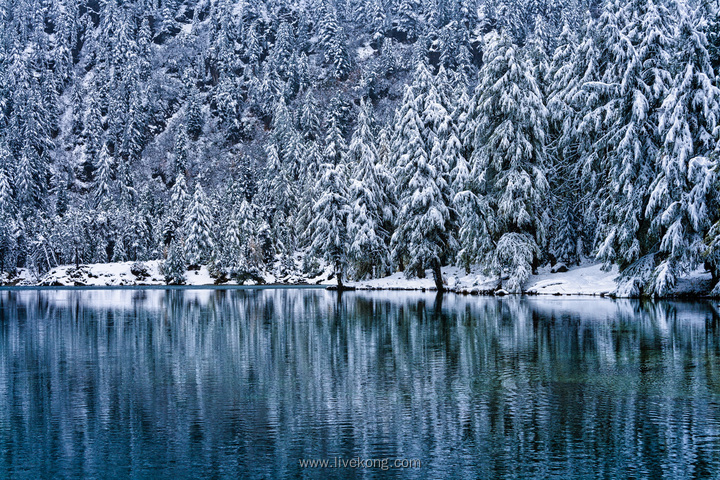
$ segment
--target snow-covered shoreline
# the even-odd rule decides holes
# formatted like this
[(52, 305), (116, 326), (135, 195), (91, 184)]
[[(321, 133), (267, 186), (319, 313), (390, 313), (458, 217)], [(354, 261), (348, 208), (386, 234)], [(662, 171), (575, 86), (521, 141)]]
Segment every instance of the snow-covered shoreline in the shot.
[[(167, 286), (160, 269), (160, 261), (142, 262), (143, 269), (138, 270), (137, 265), (132, 262), (122, 262), (98, 264), (84, 264), (77, 268), (73, 265), (58, 266), (38, 278), (27, 270), (21, 270), (11, 278), (6, 274), (0, 277), (0, 286), (116, 287), (131, 286)], [(623, 297), (617, 293), (617, 268), (603, 272), (601, 264), (586, 264), (570, 268), (566, 271), (554, 272), (548, 267), (542, 268), (525, 283), (524, 294), (558, 296), (563, 295), (604, 296)], [(331, 286), (336, 284), (329, 269), (317, 277), (308, 278), (295, 274), (278, 277), (268, 273), (263, 274), (264, 283), (249, 281), (239, 284), (235, 281), (217, 282), (204, 265), (198, 270), (187, 270), (185, 286), (229, 286), (278, 285), (283, 286), (318, 285)], [(443, 266), (443, 276), (449, 292), (468, 295), (493, 295), (498, 293), (498, 280), (484, 275), (474, 268), (468, 275), (462, 268)], [(435, 290), (432, 273), (428, 270), (425, 278), (407, 278), (400, 272), (382, 278), (346, 283), (347, 287), (359, 290), (385, 290), (430, 291)], [(708, 295), (712, 287), (709, 273), (697, 271), (679, 280), (672, 297), (704, 297)]]

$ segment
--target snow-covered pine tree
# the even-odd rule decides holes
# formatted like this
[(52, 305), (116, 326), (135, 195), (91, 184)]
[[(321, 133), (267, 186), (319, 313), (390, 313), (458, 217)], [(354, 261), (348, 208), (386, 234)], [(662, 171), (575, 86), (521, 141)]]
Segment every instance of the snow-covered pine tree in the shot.
[[(426, 157), (425, 146), (421, 136), (422, 122), (418, 112), (419, 103), (411, 86), (406, 86), (403, 101), (395, 112), (392, 136), (388, 157), (390, 165), (389, 170), (392, 175), (395, 188), (394, 195), (398, 203), (399, 212), (399, 198), (408, 187), (399, 183), (402, 175), (402, 169), (409, 159), (415, 156), (422, 155)], [(407, 245), (401, 241), (395, 242), (391, 241), (391, 253), (392, 259), (400, 271), (404, 271), (407, 263), (408, 252)], [(423, 271), (417, 272), (407, 271), (406, 275), (418, 274), (425, 275)], [(393, 221), (393, 231), (397, 223), (397, 211)], [(396, 231), (391, 238), (395, 238)]]
[(391, 147), (390, 138), (390, 134), (387, 128), (382, 128), (377, 137), (377, 155), (378, 161), (376, 165), (376, 172), (380, 184), (384, 187), (384, 191), (387, 201), (382, 204), (382, 230), (387, 232), (386, 243), (389, 244), (391, 236), (394, 231), (394, 221), (397, 210), (397, 199), (395, 193), (397, 190), (392, 172), (390, 151)]
[(495, 213), (492, 209), (477, 178), (465, 166), (466, 162), (461, 162), (452, 173), (454, 182), (453, 189), (456, 193), (453, 202), (459, 217), (459, 229), (458, 234), (459, 250), (457, 256), (457, 263), (465, 269), (466, 273), (470, 272), (471, 266), (475, 264), (488, 265), (492, 262), (492, 254), (495, 245), (492, 239), (494, 228)]
[(337, 14), (335, 9), (331, 2), (327, 2), (323, 5), (324, 13), (319, 24), (321, 46), (322, 45), (324, 49), (324, 59), (325, 63), (331, 66), (331, 74), (334, 79), (342, 79), (349, 73), (351, 66), (351, 58), (348, 54), (345, 35), (342, 28), (338, 23)]
[(402, 41), (411, 41), (416, 39), (418, 34), (418, 24), (420, 21), (421, 9), (419, 0), (397, 0), (393, 6), (394, 19), (393, 24), (398, 33)]
[(108, 150), (107, 144), (104, 144), (98, 156), (98, 160), (96, 166), (97, 175), (95, 189), (95, 197), (96, 205), (110, 199), (110, 195), (113, 183), (113, 160)]
[(11, 216), (15, 214), (16, 208), (13, 196), (10, 173), (10, 167), (12, 159), (11, 154), (5, 142), (0, 139), (0, 215)]
[[(599, 204), (605, 198), (599, 192), (606, 184), (605, 180), (609, 174), (608, 150), (602, 140), (609, 131), (610, 115), (605, 115), (606, 109), (613, 106), (615, 88), (621, 84), (626, 65), (624, 53), (631, 44), (621, 29), (624, 24), (617, 5), (609, 2), (596, 21), (587, 16), (588, 24), (580, 42), (576, 44), (574, 32), (564, 29), (558, 42), (551, 69), (552, 80), (549, 91), (548, 103), (551, 116), (550, 138), (555, 162), (551, 169), (554, 173), (552, 180), (570, 179), (570, 182), (558, 185), (560, 190), (552, 189), (564, 198), (563, 190), (570, 191), (570, 201), (581, 219), (578, 235), (578, 244), (586, 242), (588, 252), (594, 244), (600, 211)], [(568, 218), (554, 218), (556, 232), (560, 223), (568, 225)]]
[(307, 141), (312, 141), (320, 139), (321, 124), (318, 112), (318, 104), (313, 91), (309, 89), (304, 95), (299, 114), (299, 127), (304, 139)]
[[(680, 59), (673, 85), (663, 103), (659, 126), (663, 147), (658, 157), (659, 174), (652, 184), (647, 210), (660, 242), (654, 268), (643, 293), (663, 296), (669, 293), (680, 274), (698, 266), (706, 253), (703, 238), (713, 220), (718, 218), (717, 209), (720, 204), (720, 197), (717, 186), (717, 150), (720, 103), (720, 91), (714, 82), (705, 36), (696, 26), (694, 18), (684, 17), (680, 27), (675, 56)], [(717, 265), (709, 265), (717, 278)]]
[(527, 54), (533, 66), (533, 76), (536, 80), (538, 87), (545, 97), (549, 81), (550, 61), (548, 57), (550, 53), (550, 34), (547, 23), (542, 15), (536, 15), (533, 33), (529, 36), (526, 48)]
[(169, 247), (167, 258), (161, 265), (161, 270), (167, 285), (183, 285), (186, 281), (186, 275), (185, 277), (186, 268), (183, 249), (179, 241), (173, 241)]
[(350, 242), (348, 256), (358, 279), (368, 275), (375, 276), (384, 271), (389, 259), (389, 255), (386, 243), (387, 232), (382, 229), (384, 207), (389, 201), (377, 172), (378, 164), (377, 154), (371, 127), (372, 105), (361, 100), (357, 124), (348, 151), (348, 164), (354, 168), (349, 189), (349, 200), (350, 208), (348, 222), (348, 234)]
[[(444, 290), (441, 268), (444, 259), (454, 251), (455, 243), (452, 228), (455, 213), (452, 205), (449, 178), (450, 169), (443, 150), (443, 142), (431, 126), (438, 117), (437, 113), (442, 109), (432, 94), (422, 113), (415, 110), (416, 105), (424, 102), (424, 98), (413, 96), (412, 88), (408, 87), (404, 99), (408, 102), (401, 107), (401, 124), (396, 126), (396, 143), (405, 143), (403, 153), (397, 160), (395, 171), (399, 211), (396, 221), (396, 228), (390, 244), (396, 261), (407, 261), (408, 268), (407, 273), (424, 276), (424, 269), (428, 267), (432, 269), (435, 283), (438, 291)], [(427, 119), (429, 128), (425, 128), (423, 117)]]
[(574, 98), (581, 81), (573, 65), (577, 44), (577, 38), (566, 22), (561, 33), (551, 62), (547, 79), (547, 102), (549, 114), (549, 124), (547, 142), (549, 149), (548, 179), (550, 184), (551, 226), (550, 233), (551, 239), (549, 253), (553, 262), (575, 263), (580, 261), (585, 249), (582, 231), (582, 212), (578, 210), (581, 195), (578, 171), (578, 151), (575, 139), (575, 127), (579, 116), (576, 112)]
[(246, 263), (245, 256), (245, 251), (246, 239), (243, 238), (243, 233), (241, 229), (241, 218), (237, 212), (233, 212), (223, 233), (222, 243), (217, 247), (220, 248), (219, 261), (225, 273), (232, 279), (237, 276)]
[[(411, 138), (421, 140), (419, 137), (421, 133), (422, 125), (418, 112), (421, 111), (421, 105), (412, 86), (406, 86), (403, 99), (395, 112), (393, 123), (392, 122), (393, 129), (391, 137), (391, 145), (389, 157), (389, 167), (395, 175), (395, 171), (402, 162), (401, 158), (410, 156), (417, 146), (408, 144), (406, 139)], [(421, 142), (420, 146), (424, 146)]]
[(204, 126), (204, 119), (202, 109), (201, 97), (194, 85), (190, 93), (187, 113), (186, 114), (187, 133), (193, 141), (197, 141), (201, 134)]
[(343, 288), (343, 279), (347, 264), (347, 250), (348, 246), (347, 219), (349, 211), (347, 196), (346, 172), (344, 163), (340, 162), (337, 164), (325, 163), (316, 190), (319, 198), (314, 204), (313, 209), (314, 217), (310, 223), (306, 234), (310, 239), (310, 252), (329, 263), (333, 268), (339, 290)]
[(4, 143), (0, 143), (0, 275), (10, 269), (14, 268), (15, 260), (16, 243), (14, 234), (15, 226), (15, 209), (9, 177), (7, 173), (7, 166), (10, 160), (10, 154)]
[(5, 272), (14, 270), (17, 264), (18, 248), (15, 232), (17, 229), (16, 223), (13, 218), (0, 213), (0, 276)]
[(200, 183), (201, 182), (197, 182), (192, 200), (186, 211), (184, 229), (185, 227), (186, 237), (184, 243), (184, 249), (187, 262), (192, 267), (198, 267), (202, 264), (208, 262), (214, 246), (214, 242), (212, 236), (213, 226), (213, 216), (209, 206), (209, 202)]
[[(652, 255), (657, 240), (650, 228), (650, 220), (645, 213), (651, 185), (656, 175), (656, 159), (659, 153), (661, 141), (658, 135), (658, 115), (670, 83), (669, 65), (671, 33), (667, 24), (668, 10), (652, 2), (636, 1), (631, 3), (626, 14), (622, 15), (628, 22), (621, 34), (624, 47), (617, 60), (620, 64), (618, 71), (622, 75), (618, 87), (610, 95), (610, 100), (589, 115), (604, 118), (607, 124), (607, 132), (597, 140), (605, 154), (609, 180), (597, 192), (600, 211), (597, 236), (599, 240), (598, 257), (606, 263), (615, 262), (624, 270), (648, 254)], [(637, 276), (632, 268), (629, 276)], [(593, 83), (588, 88), (597, 88)]]
[(374, 38), (381, 36), (385, 32), (387, 21), (387, 17), (385, 9), (385, 3), (381, 0), (369, 0), (369, 4), (366, 8), (369, 15), (369, 22)]
[[(486, 37), (486, 61), (480, 72), (480, 82), (475, 93), (475, 131), (471, 161), (473, 178), (495, 213), (492, 236), (496, 246), (491, 265), (495, 275), (508, 274), (507, 290), (513, 292), (521, 292), (523, 284), (537, 264), (546, 240), (547, 219), (546, 204), (548, 184), (545, 174), (546, 151), (545, 147), (548, 113), (536, 82), (532, 75), (533, 68), (504, 34), (489, 33)], [(473, 243), (483, 246), (488, 245), (488, 239), (478, 239)]]
[(85, 185), (89, 186), (94, 179), (94, 175), (96, 159), (102, 149), (103, 143), (102, 137), (104, 133), (100, 108), (99, 99), (95, 96), (91, 96), (88, 100), (88, 105), (84, 115), (82, 136), (84, 139), (84, 149), (76, 176)]
[(305, 152), (303, 155), (303, 161), (302, 174), (300, 184), (301, 197), (300, 198), (297, 212), (295, 216), (295, 231), (300, 232), (298, 240), (299, 247), (308, 247), (310, 239), (302, 233), (307, 231), (307, 227), (313, 216), (313, 205), (317, 197), (315, 193), (315, 188), (319, 179), (319, 174), (323, 160), (318, 143), (314, 141), (309, 141), (305, 143)]
[(290, 71), (297, 66), (290, 64), (295, 44), (294, 34), (291, 25), (285, 21), (281, 21), (277, 29), (276, 36), (274, 44), (269, 53), (267, 60), (269, 66), (282, 80), (287, 80), (290, 75)]
[(187, 175), (189, 166), (189, 157), (188, 153), (189, 147), (189, 141), (184, 126), (180, 124), (176, 138), (174, 151), (172, 172), (174, 176), (183, 175)]

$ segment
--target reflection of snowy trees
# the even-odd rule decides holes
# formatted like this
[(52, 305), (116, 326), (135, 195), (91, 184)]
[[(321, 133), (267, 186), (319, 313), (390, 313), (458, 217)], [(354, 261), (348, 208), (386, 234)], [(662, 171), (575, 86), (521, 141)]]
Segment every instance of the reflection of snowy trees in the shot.
[[(126, 290), (122, 291), (2, 291), (0, 299), (4, 320), (0, 341), (0, 441), (29, 472), (41, 477), (50, 464), (65, 476), (109, 467), (116, 476), (151, 474), (153, 464), (171, 465), (168, 475), (256, 472), (271, 477), (298, 475), (297, 458), (341, 455), (419, 458), (436, 477), (490, 477), (507, 474), (544, 476), (549, 471), (575, 476), (596, 474), (600, 461), (607, 476), (623, 476), (630, 463), (653, 478), (691, 471), (710, 476), (718, 474), (712, 439), (719, 435), (717, 406), (711, 401), (720, 381), (718, 365), (720, 315), (713, 304), (516, 298), (445, 297), (440, 304), (426, 294), (346, 293), (340, 298), (326, 291), (266, 290)], [(29, 452), (45, 452), (35, 459)]]

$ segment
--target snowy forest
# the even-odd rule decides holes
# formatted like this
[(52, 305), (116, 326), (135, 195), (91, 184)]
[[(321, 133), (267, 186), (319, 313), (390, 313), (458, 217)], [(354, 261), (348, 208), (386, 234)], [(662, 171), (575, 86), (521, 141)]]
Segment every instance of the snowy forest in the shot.
[(62, 264), (162, 260), (167, 283), (183, 283), (184, 271), (206, 264), (216, 278), (248, 278), (264, 270), (300, 269), (309, 276), (329, 264), (340, 282), (404, 271), (409, 276), (424, 276), (428, 268), (442, 290), (441, 266), (480, 267), (516, 293), (537, 267), (590, 259), (619, 267), (620, 279), (634, 294), (665, 296), (680, 277), (702, 266), (720, 280), (720, 185), (718, 155), (720, 100), (720, 8), (716, 2), (683, 1), (509, 0), (0, 0), (0, 272), (24, 267), (40, 273)]

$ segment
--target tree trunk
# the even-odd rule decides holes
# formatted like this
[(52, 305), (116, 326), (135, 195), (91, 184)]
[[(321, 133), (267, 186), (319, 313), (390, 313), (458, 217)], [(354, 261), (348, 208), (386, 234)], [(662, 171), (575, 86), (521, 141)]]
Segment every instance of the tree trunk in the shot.
[(441, 265), (439, 259), (434, 259), (432, 262), (432, 267), (433, 275), (436, 287), (438, 292), (443, 292), (444, 290), (443, 282), (442, 278)]
[(344, 288), (342, 280), (342, 270), (338, 269), (337, 269), (336, 273), (338, 288), (339, 291), (343, 289)]

